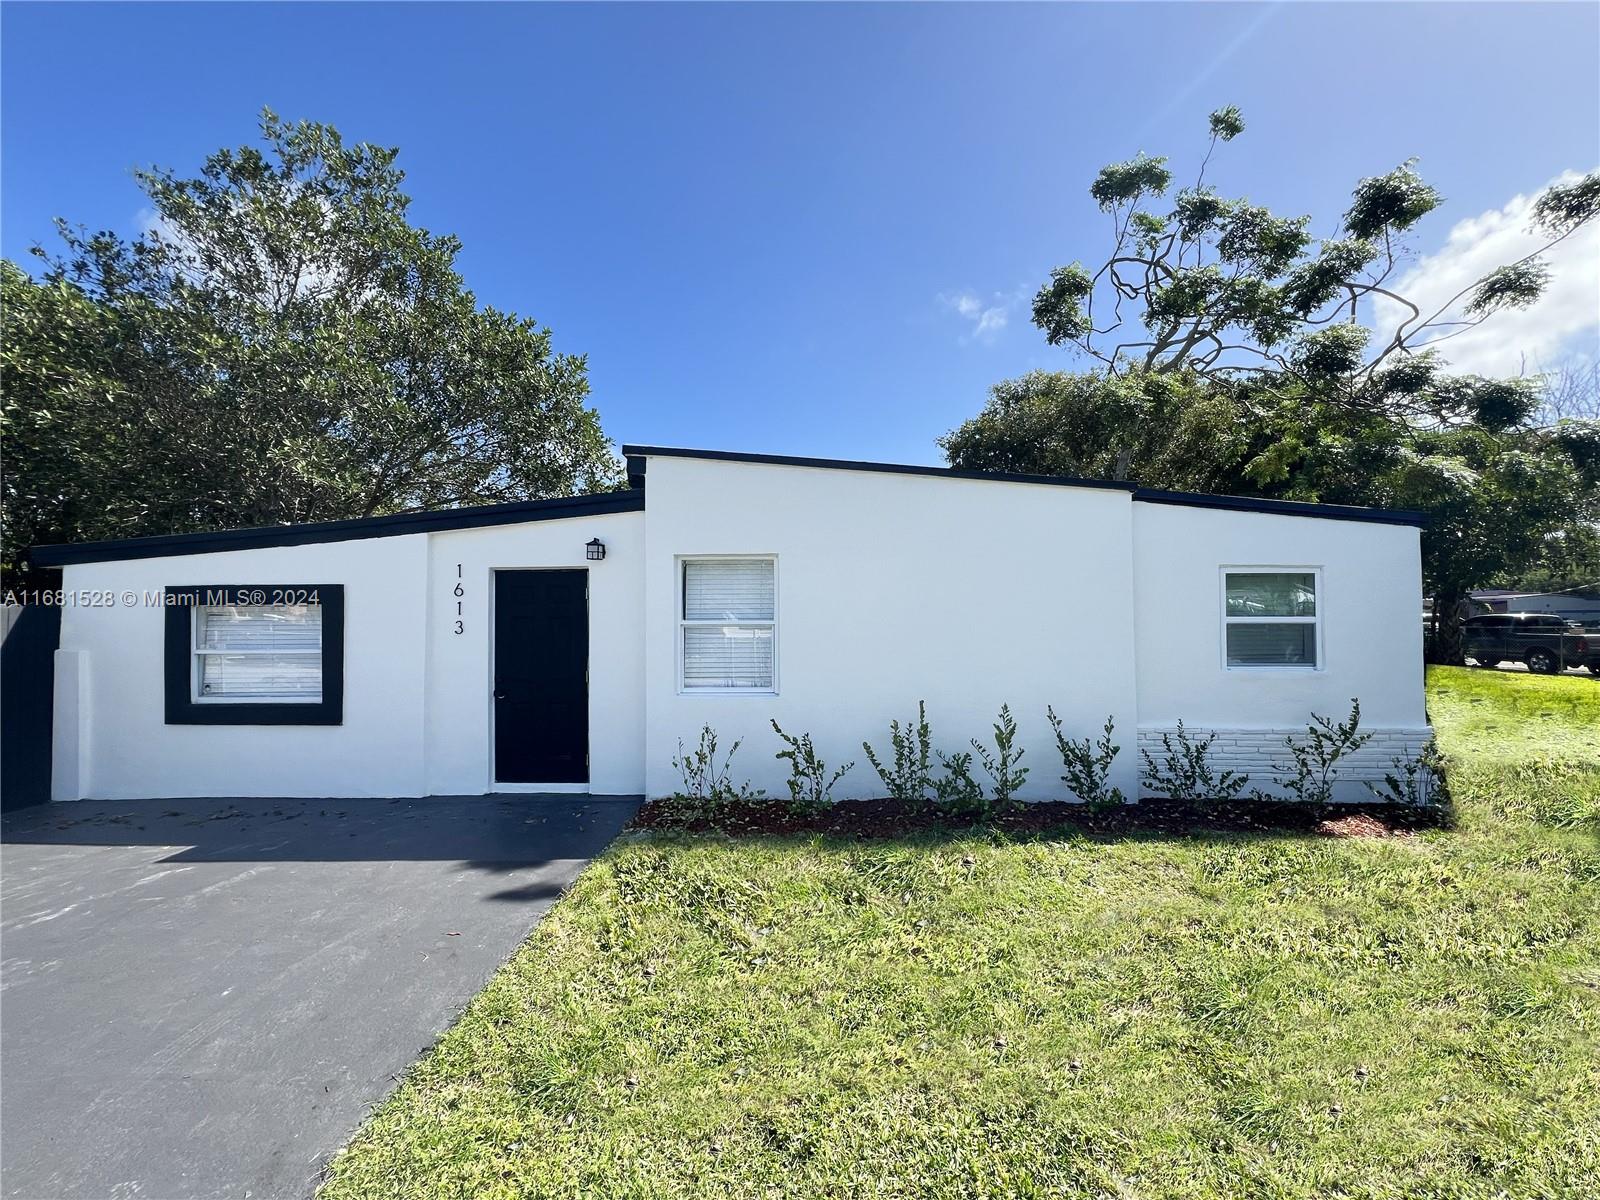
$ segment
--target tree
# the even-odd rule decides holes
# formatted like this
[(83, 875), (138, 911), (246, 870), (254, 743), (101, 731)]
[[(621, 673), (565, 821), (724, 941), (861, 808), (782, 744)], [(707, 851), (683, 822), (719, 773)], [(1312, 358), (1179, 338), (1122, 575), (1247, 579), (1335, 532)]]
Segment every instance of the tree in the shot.
[[(1504, 429), (1477, 423), (1426, 428), (1386, 412), (1327, 401), (1294, 377), (1256, 374), (1244, 380), (1209, 379), (1192, 372), (1133, 370), (1076, 374), (1037, 372), (995, 386), (985, 410), (940, 440), (950, 464), (962, 468), (1127, 479), (1148, 487), (1420, 510), (1430, 519), (1422, 537), (1425, 585), (1436, 598), (1436, 613), (1451, 614), (1468, 591), (1552, 565), (1591, 563), (1600, 511), (1600, 423), (1569, 419), (1544, 427), (1526, 417)], [(1429, 652), (1441, 661), (1458, 661), (1457, 627), (1447, 621), (1436, 624)]]
[(1553, 425), (1563, 419), (1600, 421), (1600, 361), (1580, 359), (1559, 364), (1552, 369), (1540, 372), (1541, 393), (1537, 417), (1541, 423)]
[(1435, 661), (1460, 663), (1460, 626), (1450, 619), (1472, 589), (1501, 582), (1548, 558), (1561, 545), (1591, 534), (1600, 513), (1595, 465), (1564, 431), (1521, 429), (1497, 433), (1471, 428), (1430, 432), (1391, 470), (1388, 481), (1398, 502), (1427, 512), (1431, 522), (1422, 539), (1423, 569), (1434, 599), (1432, 650)]
[[(1409, 162), (1357, 185), (1336, 237), (1314, 246), (1308, 217), (1282, 218), (1243, 199), (1225, 199), (1204, 181), (1213, 152), (1244, 130), (1239, 110), (1225, 107), (1210, 116), (1211, 141), (1193, 185), (1175, 193), (1165, 214), (1152, 209), (1173, 183), (1166, 159), (1142, 155), (1102, 169), (1089, 192), (1113, 223), (1112, 251), (1092, 273), (1078, 263), (1055, 270), (1034, 301), (1034, 320), (1052, 344), (1072, 346), (1098, 365), (1082, 375), (1038, 372), (995, 386), (985, 410), (940, 440), (951, 465), (1131, 479), (1151, 487), (1418, 509), (1431, 519), (1423, 538), (1424, 573), (1439, 612), (1450, 613), (1467, 590), (1552, 562), (1582, 561), (1600, 518), (1600, 430), (1577, 374), (1553, 388), (1537, 379), (1498, 380), (1447, 374), (1434, 346), (1503, 310), (1537, 300), (1547, 276), (1540, 255), (1600, 213), (1600, 172), (1545, 191), (1532, 209), (1546, 240), (1539, 251), (1490, 271), (1429, 314), (1390, 287), (1409, 231), (1441, 201)], [(1379, 296), (1403, 313), (1392, 332), (1376, 340), (1362, 322)], [(1448, 621), (1437, 624), (1430, 651), (1444, 661), (1459, 661), (1458, 629)]]
[(994, 385), (986, 408), (938, 441), (951, 465), (967, 469), (1129, 480), (1155, 487), (1204, 492), (1236, 492), (1244, 485), (1245, 466), (1261, 451), (1260, 434), (1245, 418), (1236, 386), (1203, 379), (1192, 373), (1131, 370), (1120, 373), (1092, 372), (1079, 374), (1039, 371)]
[[(1231, 141), (1245, 129), (1237, 107), (1211, 113), (1209, 146), (1192, 185), (1176, 192), (1165, 214), (1151, 207), (1168, 193), (1173, 177), (1166, 158), (1143, 155), (1102, 168), (1089, 192), (1113, 223), (1111, 252), (1093, 272), (1078, 263), (1056, 269), (1034, 299), (1033, 319), (1052, 345), (1071, 345), (1115, 374), (1132, 366), (1155, 372), (1187, 371), (1218, 379), (1265, 373), (1297, 379), (1331, 401), (1399, 413), (1431, 423), (1471, 421), (1504, 398), (1492, 389), (1433, 386), (1440, 364), (1432, 348), (1508, 308), (1525, 307), (1539, 298), (1548, 276), (1541, 255), (1600, 213), (1600, 172), (1548, 189), (1533, 203), (1534, 220), (1546, 239), (1537, 251), (1493, 269), (1429, 313), (1388, 286), (1403, 258), (1405, 235), (1442, 201), (1409, 161), (1382, 175), (1359, 181), (1335, 237), (1314, 244), (1309, 216), (1281, 217), (1242, 198), (1225, 198), (1204, 181), (1206, 169), (1219, 144)], [(1380, 296), (1403, 313), (1392, 332), (1375, 340), (1360, 319)]]
[(285, 122), (267, 110), (260, 119), (263, 148), (223, 149), (207, 159), (196, 179), (154, 169), (137, 174), (153, 215), (147, 231), (130, 241), (57, 222), (63, 245), (37, 282), (11, 262), (0, 267), (6, 321), (0, 366), (4, 381), (6, 567), (15, 568), (29, 544), (341, 518), (567, 494), (617, 485), (617, 465), (587, 397), (585, 359), (553, 351), (551, 333), (530, 320), (478, 304), (454, 266), (460, 242), (411, 225), (395, 149), (345, 142), (330, 125)]

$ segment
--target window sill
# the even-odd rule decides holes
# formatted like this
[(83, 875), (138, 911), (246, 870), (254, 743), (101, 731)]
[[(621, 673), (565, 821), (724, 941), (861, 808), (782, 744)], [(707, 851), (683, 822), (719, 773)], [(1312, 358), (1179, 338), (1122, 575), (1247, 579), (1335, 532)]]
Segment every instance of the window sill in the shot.
[(190, 703), (202, 707), (213, 707), (251, 705), (292, 708), (322, 705), (323, 701), (321, 697), (301, 700), (285, 700), (281, 699), (269, 700), (239, 699), (206, 696), (192, 698)]
[(1319, 673), (1325, 669), (1320, 665), (1298, 664), (1254, 664), (1250, 665), (1229, 665), (1224, 668), (1225, 673), (1234, 674), (1246, 674)]

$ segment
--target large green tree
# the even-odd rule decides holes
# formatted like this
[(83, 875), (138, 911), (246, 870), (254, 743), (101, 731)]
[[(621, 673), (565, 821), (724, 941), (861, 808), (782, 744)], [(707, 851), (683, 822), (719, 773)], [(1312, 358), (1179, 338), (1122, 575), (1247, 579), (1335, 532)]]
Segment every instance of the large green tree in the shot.
[(137, 174), (152, 217), (133, 240), (59, 223), (62, 242), (37, 280), (9, 261), (0, 265), (4, 325), (0, 370), (3, 387), (5, 566), (15, 569), (29, 544), (340, 518), (566, 494), (615, 486), (616, 462), (587, 396), (585, 360), (553, 350), (550, 332), (534, 322), (478, 303), (455, 268), (459, 242), (412, 225), (394, 149), (348, 143), (329, 125), (284, 122), (269, 111), (261, 119), (261, 145), (217, 152), (192, 179), (156, 169)]
[[(940, 440), (950, 464), (964, 468), (1126, 479), (1149, 487), (1421, 510), (1430, 521), (1423, 535), (1423, 574), (1439, 614), (1453, 613), (1468, 590), (1486, 585), (1558, 577), (1600, 578), (1594, 522), (1600, 521), (1600, 422), (1569, 418), (1544, 425), (1527, 416), (1493, 427), (1480, 421), (1426, 426), (1380, 411), (1322, 399), (1301, 380), (1274, 375), (1235, 380), (1137, 368), (1115, 373), (1035, 373), (996, 385), (984, 410)], [(1459, 652), (1453, 623), (1437, 626), (1430, 650), (1440, 660), (1454, 661)], [(1530, 385), (1507, 385), (1519, 394), (1513, 410), (1528, 410)]]
[[(1166, 158), (1143, 155), (1101, 169), (1089, 193), (1113, 224), (1110, 252), (1093, 270), (1078, 262), (1056, 269), (1034, 299), (1033, 318), (1051, 344), (1068, 345), (1110, 370), (1186, 371), (1214, 379), (1276, 374), (1314, 385), (1326, 400), (1403, 414), (1425, 422), (1462, 422), (1479, 417), (1478, 402), (1496, 403), (1499, 397), (1467, 386), (1437, 387), (1439, 363), (1433, 348), (1477, 326), (1504, 309), (1530, 306), (1542, 294), (1549, 274), (1542, 255), (1600, 214), (1600, 172), (1544, 190), (1532, 205), (1533, 224), (1544, 240), (1525, 256), (1496, 267), (1427, 310), (1395, 290), (1393, 278), (1405, 261), (1407, 235), (1443, 200), (1409, 162), (1357, 184), (1334, 238), (1316, 241), (1309, 216), (1283, 217), (1241, 198), (1222, 196), (1204, 177), (1214, 152), (1245, 129), (1237, 107), (1210, 114), (1210, 143), (1190, 185), (1171, 192), (1174, 177)], [(1377, 336), (1365, 322), (1380, 299), (1401, 315)], [(1490, 409), (1489, 420), (1503, 423), (1504, 413)]]
[[(1085, 374), (1038, 372), (996, 385), (984, 410), (940, 441), (950, 462), (957, 466), (1130, 479), (1154, 487), (1420, 509), (1431, 520), (1423, 539), (1424, 571), (1439, 616), (1453, 614), (1468, 589), (1508, 579), (1582, 570), (1592, 562), (1600, 510), (1600, 427), (1582, 378), (1500, 380), (1449, 374), (1434, 347), (1506, 309), (1536, 301), (1548, 277), (1540, 255), (1600, 213), (1600, 174), (1546, 190), (1532, 208), (1545, 240), (1535, 252), (1490, 271), (1428, 313), (1392, 289), (1407, 234), (1440, 200), (1409, 163), (1357, 184), (1337, 238), (1314, 244), (1306, 217), (1284, 218), (1240, 198), (1224, 198), (1204, 181), (1212, 151), (1244, 129), (1239, 112), (1230, 108), (1211, 114), (1211, 143), (1193, 184), (1166, 198), (1173, 179), (1165, 159), (1144, 156), (1103, 169), (1089, 190), (1114, 226), (1110, 254), (1092, 271), (1076, 263), (1056, 270), (1034, 300), (1034, 320), (1052, 344), (1070, 345), (1097, 365)], [(1437, 619), (1430, 651), (1448, 662), (1460, 657), (1455, 625)], [(1376, 338), (1368, 324), (1376, 296), (1388, 301), (1401, 318)]]
[(1113, 374), (1102, 371), (1079, 373), (1037, 371), (993, 385), (985, 409), (939, 440), (950, 464), (968, 469), (1130, 480), (1149, 486), (1201, 492), (1233, 493), (1241, 488), (1246, 466), (1262, 451), (1264, 430), (1249, 420), (1237, 385), (1208, 381), (1188, 372), (1154, 372), (1136, 369)]

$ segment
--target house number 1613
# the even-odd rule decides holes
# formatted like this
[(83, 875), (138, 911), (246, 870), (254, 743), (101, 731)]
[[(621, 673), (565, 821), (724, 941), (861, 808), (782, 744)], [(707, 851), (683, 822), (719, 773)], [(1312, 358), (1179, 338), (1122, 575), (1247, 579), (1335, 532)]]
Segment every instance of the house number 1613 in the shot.
[(462, 564), (457, 563), (457, 581), (454, 586), (453, 591), (456, 613), (453, 632), (457, 635), (464, 634), (463, 606), (464, 588), (462, 580)]

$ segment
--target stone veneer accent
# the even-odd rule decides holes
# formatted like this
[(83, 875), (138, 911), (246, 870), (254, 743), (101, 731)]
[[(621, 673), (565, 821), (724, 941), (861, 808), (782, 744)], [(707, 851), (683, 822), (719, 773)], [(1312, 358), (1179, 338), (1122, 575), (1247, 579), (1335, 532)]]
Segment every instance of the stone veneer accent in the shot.
[[(1292, 760), (1284, 743), (1287, 737), (1306, 738), (1305, 726), (1278, 728), (1206, 728), (1184, 725), (1192, 741), (1216, 733), (1207, 759), (1217, 773), (1228, 770), (1251, 776), (1251, 786), (1269, 787), (1279, 774), (1292, 774)], [(1432, 735), (1431, 729), (1363, 729), (1372, 734), (1371, 740), (1359, 750), (1341, 760), (1335, 770), (1335, 779), (1346, 782), (1379, 781), (1393, 769), (1393, 759), (1415, 760)], [(1141, 726), (1138, 732), (1138, 750), (1149, 752), (1159, 763), (1162, 759), (1161, 734), (1176, 735), (1176, 726)], [(1142, 753), (1139, 758), (1141, 785), (1145, 771)]]

